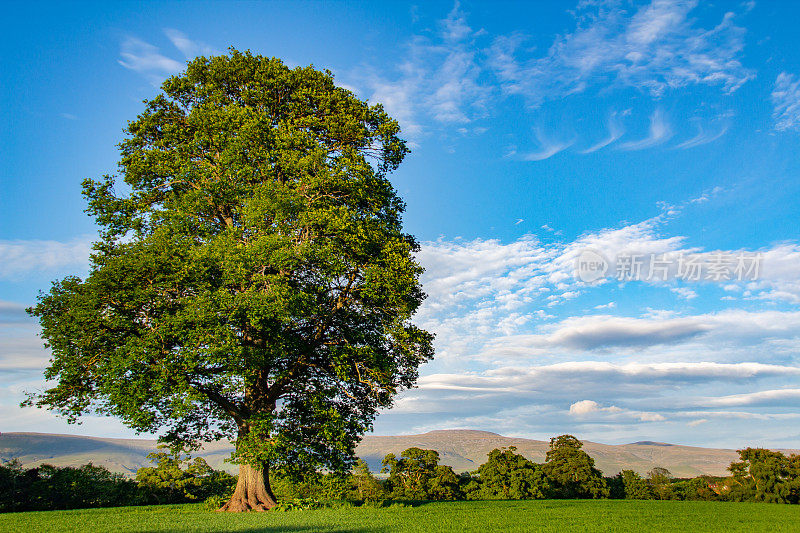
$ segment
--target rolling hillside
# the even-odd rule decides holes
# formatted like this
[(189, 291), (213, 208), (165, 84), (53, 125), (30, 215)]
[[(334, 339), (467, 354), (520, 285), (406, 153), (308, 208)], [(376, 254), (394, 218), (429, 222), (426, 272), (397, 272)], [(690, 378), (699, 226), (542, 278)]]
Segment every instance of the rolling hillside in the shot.
[[(113, 471), (129, 474), (150, 463), (145, 456), (156, 448), (156, 441), (140, 439), (118, 439), (34, 433), (2, 433), (0, 437), (0, 462), (17, 458), (26, 466), (47, 463), (59, 466), (76, 466), (90, 462), (107, 467)], [(379, 470), (381, 459), (389, 452), (397, 454), (412, 446), (438, 450), (443, 463), (451, 466), (457, 471), (474, 470), (484, 461), (488, 452), (497, 447), (516, 446), (519, 452), (536, 462), (543, 462), (549, 442), (527, 439), (506, 437), (490, 432), (467, 430), (440, 430), (417, 435), (389, 436), (366, 436), (358, 447), (357, 454), (369, 463), (373, 470)], [(614, 445), (585, 442), (585, 450), (594, 458), (599, 469), (607, 475), (613, 475), (622, 469), (632, 469), (644, 474), (654, 466), (665, 467), (676, 476), (685, 477), (704, 474), (725, 475), (727, 466), (739, 457), (734, 450), (693, 447), (651, 442)], [(215, 468), (235, 471), (234, 466), (224, 462), (233, 448), (227, 441), (207, 444), (198, 454), (203, 457)]]

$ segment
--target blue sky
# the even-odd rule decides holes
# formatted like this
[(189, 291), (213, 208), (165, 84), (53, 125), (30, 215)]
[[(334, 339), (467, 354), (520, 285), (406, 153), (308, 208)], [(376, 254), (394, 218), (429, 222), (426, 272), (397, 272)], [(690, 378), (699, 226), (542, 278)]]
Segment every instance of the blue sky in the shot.
[[(123, 127), (158, 90), (158, 84), (196, 55), (222, 53), (230, 46), (284, 59), (291, 66), (312, 64), (332, 71), (339, 83), (373, 102), (381, 102), (400, 123), (413, 152), (391, 179), (408, 205), (405, 228), (421, 240), (427, 301), (416, 320), (436, 334), (437, 359), (422, 368), (419, 388), (406, 392), (375, 423), (377, 434), (412, 433), (445, 428), (474, 428), (539, 439), (568, 432), (585, 439), (611, 443), (652, 440), (711, 446), (765, 445), (800, 448), (800, 158), (800, 54), (794, 24), (800, 5), (763, 2), (587, 2), (501, 3), (258, 2), (19, 4), (8, 6), (0, 81), (0, 431), (35, 431), (117, 436), (132, 434), (117, 421), (89, 417), (83, 426), (70, 426), (44, 411), (17, 408), (23, 391), (42, 387), (41, 373), (49, 358), (23, 310), (54, 278), (85, 273), (95, 226), (83, 212), (80, 180), (114, 172)], [(586, 249), (601, 257), (608, 271), (597, 280), (585, 280), (575, 266)], [(685, 275), (689, 259), (704, 267), (698, 279)], [(736, 272), (737, 257), (759, 271)], [(638, 262), (640, 276), (625, 268)]]

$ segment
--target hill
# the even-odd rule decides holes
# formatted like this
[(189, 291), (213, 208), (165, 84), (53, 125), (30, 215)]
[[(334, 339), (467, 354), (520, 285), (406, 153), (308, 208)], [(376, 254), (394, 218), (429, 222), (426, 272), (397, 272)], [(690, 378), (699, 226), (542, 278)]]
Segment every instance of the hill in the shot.
[[(146, 455), (154, 450), (157, 444), (154, 440), (136, 439), (120, 439), (34, 433), (2, 433), (0, 437), (0, 462), (16, 458), (27, 466), (47, 463), (59, 466), (76, 466), (90, 462), (107, 467), (112, 471), (132, 474), (140, 467), (150, 465)], [(489, 451), (499, 447), (516, 446), (518, 451), (535, 462), (543, 462), (549, 445), (547, 441), (506, 437), (491, 432), (468, 430), (440, 430), (416, 435), (386, 436), (366, 435), (357, 448), (357, 455), (367, 461), (373, 470), (380, 469), (380, 462), (388, 452), (397, 454), (412, 446), (438, 450), (443, 464), (451, 465), (456, 471), (474, 470), (484, 462)], [(738, 458), (736, 450), (693, 447), (646, 441), (620, 445), (609, 445), (585, 441), (584, 448), (595, 460), (598, 468), (607, 475), (613, 475), (623, 469), (631, 469), (644, 474), (655, 466), (665, 467), (677, 477), (687, 477), (705, 474), (724, 475), (729, 464)], [(214, 468), (235, 471), (234, 466), (224, 462), (233, 448), (229, 442), (208, 443), (197, 454), (207, 460)]]

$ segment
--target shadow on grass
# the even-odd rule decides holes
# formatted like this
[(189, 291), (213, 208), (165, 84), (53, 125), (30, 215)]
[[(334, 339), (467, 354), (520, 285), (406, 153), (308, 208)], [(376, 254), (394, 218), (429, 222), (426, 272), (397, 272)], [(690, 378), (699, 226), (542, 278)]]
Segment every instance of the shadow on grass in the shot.
[[(256, 527), (245, 529), (235, 529), (236, 533), (268, 533), (282, 531), (292, 532), (293, 531), (318, 531), (321, 533), (388, 533), (392, 529), (388, 527), (364, 527), (355, 529), (350, 527), (340, 527), (334, 526), (328, 527), (315, 525), (313, 526), (278, 526)], [(168, 533), (176, 530), (169, 527), (165, 529), (153, 529), (143, 530), (142, 533)]]

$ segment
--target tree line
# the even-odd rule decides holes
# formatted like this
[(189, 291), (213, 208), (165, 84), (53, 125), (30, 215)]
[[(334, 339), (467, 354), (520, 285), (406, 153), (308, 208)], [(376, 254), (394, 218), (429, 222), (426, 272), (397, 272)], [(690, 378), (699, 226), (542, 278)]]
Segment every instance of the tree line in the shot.
[[(746, 501), (800, 504), (800, 455), (785, 455), (780, 452), (757, 448), (739, 449), (740, 461), (731, 463), (728, 477), (703, 476), (692, 478), (674, 478), (667, 469), (656, 467), (643, 476), (632, 470), (625, 470), (612, 477), (605, 477), (595, 466), (594, 461), (582, 448), (582, 442), (570, 434), (552, 438), (544, 463), (534, 463), (517, 452), (515, 447), (493, 449), (488, 455), (487, 461), (474, 471), (456, 474), (451, 467), (440, 464), (439, 452), (412, 447), (397, 456), (389, 453), (382, 462), (381, 477), (374, 475), (365, 461), (359, 459), (350, 472), (317, 472), (297, 477), (287, 473), (276, 473), (273, 489), (286, 509), (321, 507), (335, 501), (354, 504), (383, 505), (389, 502), (440, 500), (610, 499), (632, 499)], [(192, 458), (185, 451), (163, 448), (147, 456), (154, 465), (139, 469), (133, 479), (98, 466), (58, 467), (47, 465), (25, 469), (15, 460), (0, 466), (0, 511), (52, 510), (97, 507), (205, 502), (210, 509), (215, 509), (230, 498), (237, 483), (237, 477), (211, 468), (203, 458)]]

